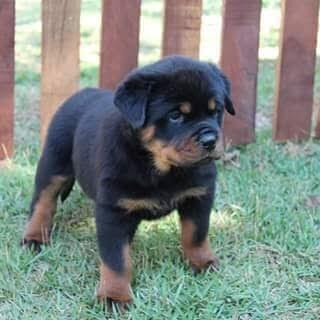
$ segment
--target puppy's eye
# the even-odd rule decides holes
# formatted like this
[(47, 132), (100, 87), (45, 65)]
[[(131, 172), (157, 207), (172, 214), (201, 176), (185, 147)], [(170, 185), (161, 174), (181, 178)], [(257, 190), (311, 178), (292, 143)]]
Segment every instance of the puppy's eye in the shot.
[(211, 110), (208, 110), (209, 116), (216, 116), (219, 111), (217, 110), (213, 110), (215, 111)]
[(220, 115), (221, 111), (221, 109), (219, 108), (214, 109), (216, 110), (211, 110), (209, 109), (208, 111), (209, 115), (214, 117)]
[(170, 122), (175, 123), (182, 123), (184, 120), (184, 115), (179, 111), (175, 110), (175, 111), (169, 113), (168, 117)]

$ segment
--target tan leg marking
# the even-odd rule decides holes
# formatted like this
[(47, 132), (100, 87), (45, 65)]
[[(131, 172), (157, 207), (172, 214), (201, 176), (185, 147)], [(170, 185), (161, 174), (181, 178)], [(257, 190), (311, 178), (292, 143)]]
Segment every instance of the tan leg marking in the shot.
[(183, 251), (184, 256), (190, 263), (192, 267), (199, 271), (207, 268), (211, 266), (218, 267), (219, 262), (217, 257), (213, 253), (211, 249), (208, 237), (201, 243), (196, 246), (193, 241), (193, 237), (195, 230), (195, 226), (193, 222), (184, 218), (181, 222), (181, 229), (182, 235), (181, 239)]
[(35, 240), (42, 243), (49, 243), (50, 232), (52, 225), (52, 221), (56, 208), (57, 196), (63, 184), (67, 179), (67, 177), (57, 176), (52, 178), (51, 184), (45, 189), (41, 192), (39, 198), (34, 207), (34, 210), (29, 220), (26, 225), (23, 238), (28, 241), (31, 240)]
[(124, 270), (121, 274), (112, 270), (105, 264), (101, 262), (100, 271), (100, 280), (99, 287), (97, 291), (97, 297), (99, 301), (104, 302), (108, 298), (109, 298), (117, 302), (131, 302), (132, 299), (130, 281), (131, 283), (131, 261), (129, 253), (129, 245), (125, 245), (123, 253), (124, 259)]

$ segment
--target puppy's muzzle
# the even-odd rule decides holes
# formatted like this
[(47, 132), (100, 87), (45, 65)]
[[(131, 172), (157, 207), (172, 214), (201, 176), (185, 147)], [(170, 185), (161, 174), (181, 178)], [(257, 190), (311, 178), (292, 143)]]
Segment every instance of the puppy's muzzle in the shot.
[(215, 149), (218, 138), (218, 134), (213, 130), (208, 128), (203, 128), (198, 134), (197, 141), (200, 146), (205, 150), (208, 152), (210, 152), (214, 150)]

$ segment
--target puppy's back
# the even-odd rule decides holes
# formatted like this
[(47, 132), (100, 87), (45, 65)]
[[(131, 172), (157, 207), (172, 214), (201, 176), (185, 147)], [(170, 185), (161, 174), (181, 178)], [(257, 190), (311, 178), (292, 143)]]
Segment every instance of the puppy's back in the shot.
[[(100, 109), (102, 113), (104, 108), (101, 108), (101, 104), (105, 104), (101, 100), (107, 101), (111, 108), (112, 105), (113, 95), (110, 91), (92, 88), (86, 88), (73, 95), (61, 105), (55, 114), (49, 126), (47, 135), (38, 168), (40, 171), (50, 171), (52, 175), (57, 175), (74, 176), (74, 167), (72, 162), (74, 141), (76, 131), (82, 119), (87, 113), (91, 113), (96, 109)], [(46, 168), (43, 170), (42, 166)]]
[(90, 111), (97, 101), (102, 97), (106, 96), (108, 100), (112, 100), (112, 93), (109, 91), (93, 88), (85, 88), (67, 99), (59, 108), (55, 114), (49, 126), (45, 144), (45, 148), (54, 148), (56, 152), (66, 155), (68, 154), (71, 158), (72, 147), (74, 134), (80, 120), (85, 113)]

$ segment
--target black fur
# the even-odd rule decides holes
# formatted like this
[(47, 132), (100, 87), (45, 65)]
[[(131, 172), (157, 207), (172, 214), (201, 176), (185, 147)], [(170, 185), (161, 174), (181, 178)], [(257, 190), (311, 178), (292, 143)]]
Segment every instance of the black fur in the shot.
[[(98, 244), (102, 261), (114, 270), (120, 273), (123, 269), (122, 247), (132, 240), (136, 229), (142, 219), (155, 219), (166, 215), (177, 208), (181, 216), (191, 219), (196, 227), (194, 238), (195, 243), (200, 243), (207, 235), (211, 208), (213, 203), (216, 175), (216, 168), (209, 153), (205, 156), (201, 153), (197, 159), (186, 160), (171, 166), (169, 170), (163, 172), (155, 167), (153, 155), (141, 139), (142, 130), (151, 126), (155, 126), (154, 139), (171, 143), (178, 148), (191, 137), (197, 138), (198, 132), (208, 129), (218, 135), (222, 123), (224, 107), (231, 114), (235, 114), (230, 97), (230, 85), (224, 74), (213, 65), (178, 56), (171, 56), (156, 63), (133, 71), (118, 87), (114, 95), (111, 91), (90, 88), (80, 91), (65, 102), (56, 113), (51, 123), (46, 141), (36, 174), (35, 189), (32, 208), (42, 190), (46, 188), (53, 176), (64, 176), (69, 178), (59, 192), (62, 200), (68, 196), (76, 179), (84, 191), (95, 203), (95, 208)], [(161, 204), (161, 208), (137, 210), (129, 213), (118, 202), (123, 198), (138, 199), (142, 198), (155, 199)], [(181, 191), (197, 187), (207, 187), (207, 194), (201, 197), (190, 197), (180, 202), (173, 202), (172, 198)], [(182, 102), (189, 102), (192, 106), (192, 112), (180, 123), (171, 116)], [(216, 111), (210, 114), (207, 107), (209, 98), (215, 99)]]

